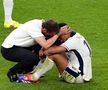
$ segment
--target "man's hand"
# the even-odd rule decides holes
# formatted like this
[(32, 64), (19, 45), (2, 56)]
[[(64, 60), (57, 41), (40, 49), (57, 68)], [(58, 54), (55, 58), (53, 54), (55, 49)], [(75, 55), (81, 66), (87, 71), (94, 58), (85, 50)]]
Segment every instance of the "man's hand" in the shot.
[(59, 34), (61, 35), (65, 35), (70, 33), (71, 32), (71, 28), (67, 25), (62, 27), (61, 26)]
[(46, 57), (45, 53), (44, 55), (44, 50), (42, 48), (39, 52), (39, 58), (42, 59)]

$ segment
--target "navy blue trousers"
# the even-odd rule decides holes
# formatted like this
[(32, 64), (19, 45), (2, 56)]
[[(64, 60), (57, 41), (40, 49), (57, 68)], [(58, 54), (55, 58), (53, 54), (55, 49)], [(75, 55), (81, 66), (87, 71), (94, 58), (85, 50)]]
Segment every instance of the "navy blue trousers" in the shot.
[(39, 57), (38, 53), (41, 48), (39, 45), (35, 45), (30, 47), (25, 48), (25, 47), (14, 46), (11, 48), (7, 48), (9, 49), (2, 47), (1, 48), (1, 53), (3, 57), (7, 60), (14, 62), (17, 62), (17, 64), (16, 64), (11, 68), (9, 70), (14, 73), (27, 73), (33, 70), (34, 65), (37, 65), (40, 60), (39, 61)]

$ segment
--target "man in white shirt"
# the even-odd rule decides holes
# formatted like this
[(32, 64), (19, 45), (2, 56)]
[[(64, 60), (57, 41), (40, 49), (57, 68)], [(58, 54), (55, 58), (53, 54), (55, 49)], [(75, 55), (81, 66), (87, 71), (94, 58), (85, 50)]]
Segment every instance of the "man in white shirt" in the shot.
[(62, 40), (62, 44), (59, 46), (53, 46), (44, 51), (43, 49), (41, 57), (42, 56), (45, 54), (47, 56), (48, 56), (46, 60), (44, 62), (42, 66), (37, 71), (32, 74), (29, 74), (25, 76), (26, 78), (29, 77), (28, 81), (29, 80), (38, 80), (41, 76), (43, 74), (43, 70), (45, 74), (45, 69), (47, 73), (48, 70), (45, 68), (49, 67), (50, 63), (48, 66), (47, 62), (48, 63), (47, 61), (52, 61), (53, 63), (53, 60), (58, 68), (59, 72), (61, 76), (66, 82), (71, 83), (83, 83), (85, 81), (90, 81), (92, 79), (92, 75), (91, 58), (91, 50), (90, 46), (84, 37), (78, 33), (75, 32), (71, 30), (69, 26), (68, 25), (64, 23), (60, 23), (59, 26), (59, 27), (63, 28), (67, 31), (69, 30), (73, 32), (70, 32), (70, 33), (66, 35), (61, 35), (60, 38), (61, 42)]
[[(53, 20), (49, 20), (43, 21), (45, 20), (39, 20), (35, 19), (27, 22), (16, 29), (9, 34), (2, 44), (1, 50), (2, 56), (6, 59), (10, 61), (17, 62), (18, 62), (17, 64), (10, 69), (9, 70), (7, 74), (11, 82), (17, 81), (17, 73), (27, 73), (31, 71), (32, 71), (34, 65), (38, 65), (37, 64), (39, 61), (38, 52), (41, 47), (45, 49), (48, 49), (57, 39), (61, 34), (65, 34), (69, 32), (65, 32), (61, 31), (59, 33), (58, 23)], [(45, 36), (49, 36), (50, 38), (46, 40), (45, 37)]]

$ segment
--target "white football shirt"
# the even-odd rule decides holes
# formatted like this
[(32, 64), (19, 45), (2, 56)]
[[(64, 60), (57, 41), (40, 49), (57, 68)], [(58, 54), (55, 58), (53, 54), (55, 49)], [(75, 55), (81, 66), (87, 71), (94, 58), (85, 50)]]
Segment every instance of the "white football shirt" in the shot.
[(13, 45), (24, 47), (28, 47), (33, 45), (36, 44), (35, 38), (39, 37), (44, 36), (41, 31), (42, 25), (42, 20), (40, 20), (34, 19), (36, 20), (32, 20), (27, 22), (23, 24), (19, 27), (10, 33), (8, 36), (4, 41), (2, 45), (2, 46), (6, 48), (10, 48), (14, 46)]
[(91, 60), (91, 50), (90, 46), (83, 36), (82, 36), (78, 33), (77, 33), (71, 37), (61, 45), (61, 46), (65, 47), (68, 51), (67, 54), (68, 52), (69, 60), (72, 66), (78, 69), (80, 69), (82, 76), (83, 74), (83, 78), (85, 81), (89, 81), (92, 77), (92, 73)]

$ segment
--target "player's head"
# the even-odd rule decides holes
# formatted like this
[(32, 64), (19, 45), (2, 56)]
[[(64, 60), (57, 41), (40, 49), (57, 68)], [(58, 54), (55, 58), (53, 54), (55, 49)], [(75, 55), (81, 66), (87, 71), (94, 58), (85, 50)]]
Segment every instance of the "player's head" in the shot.
[(47, 20), (42, 23), (42, 29), (43, 27), (42, 32), (45, 36), (50, 36), (50, 37), (58, 33), (59, 31), (59, 27), (57, 22), (51, 19), (50, 19), (48, 20)]
[(68, 25), (65, 23), (59, 23), (58, 26), (59, 24), (59, 29), (62, 27)]
[(59, 26), (60, 31), (61, 30), (65, 30), (66, 32), (70, 32), (70, 33), (69, 33), (65, 35), (61, 35), (59, 38), (59, 41), (60, 39), (63, 43), (65, 41), (70, 37), (71, 29), (70, 28), (68, 24), (64, 23), (60, 23), (58, 24)]

